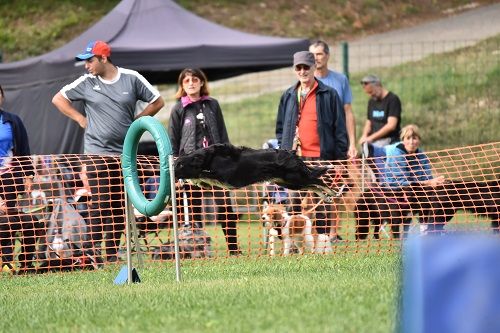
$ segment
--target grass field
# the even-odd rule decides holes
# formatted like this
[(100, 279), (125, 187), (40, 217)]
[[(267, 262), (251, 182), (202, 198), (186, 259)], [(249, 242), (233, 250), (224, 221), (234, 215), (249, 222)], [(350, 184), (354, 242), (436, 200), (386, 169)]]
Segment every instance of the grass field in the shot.
[(395, 324), (396, 308), (399, 287), (400, 261), (398, 255), (346, 255), (312, 256), (266, 259), (242, 258), (211, 260), (200, 262), (182, 262), (183, 280), (179, 285), (176, 281), (172, 263), (153, 265), (138, 270), (143, 283), (127, 286), (114, 286), (113, 280), (119, 269), (118, 265), (96, 272), (86, 272), (14, 278), (2, 278), (0, 288), (0, 332), (238, 332), (391, 332)]
[[(245, 215), (239, 225), (239, 238), (244, 256), (226, 259), (226, 246), (219, 226), (207, 226), (207, 231), (214, 240), (215, 259), (182, 260), (182, 283), (176, 283), (173, 263), (147, 261), (145, 267), (138, 268), (142, 283), (129, 286), (114, 286), (113, 281), (121, 265), (109, 265), (100, 271), (49, 274), (15, 277), (0, 273), (0, 332), (246, 332), (392, 332), (397, 324), (401, 268), (400, 241), (374, 240), (357, 242), (353, 240), (352, 220), (346, 220), (341, 231), (346, 240), (335, 245), (333, 254), (280, 257), (269, 258), (263, 248), (261, 223), (251, 222), (255, 215)], [(489, 230), (488, 222), (460, 212), (446, 229), (451, 230), (476, 229)], [(168, 239), (168, 232), (163, 232), (162, 237)]]

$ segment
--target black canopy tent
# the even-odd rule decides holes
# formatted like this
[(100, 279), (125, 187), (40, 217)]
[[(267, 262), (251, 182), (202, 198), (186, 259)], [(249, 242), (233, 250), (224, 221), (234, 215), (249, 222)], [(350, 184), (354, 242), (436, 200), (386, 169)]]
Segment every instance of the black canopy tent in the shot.
[(204, 70), (211, 81), (241, 74), (284, 67), (292, 64), (292, 54), (297, 51), (307, 49), (309, 42), (305, 39), (296, 39), (272, 37), (250, 34), (230, 29), (208, 21), (189, 12), (170, 0), (123, 0), (109, 13), (88, 30), (64, 46), (46, 54), (17, 62), (0, 65), (0, 82), (6, 93), (5, 109), (21, 116), (27, 128), (32, 152), (36, 154), (81, 153), (83, 132), (76, 124), (57, 111), (51, 102), (52, 96), (66, 84), (71, 82), (85, 72), (84, 66), (74, 62), (74, 56), (82, 51), (90, 40), (103, 40), (109, 43), (112, 49), (111, 60), (118, 66), (136, 70), (143, 74), (152, 84), (175, 82), (180, 70), (187, 67), (198, 67)]

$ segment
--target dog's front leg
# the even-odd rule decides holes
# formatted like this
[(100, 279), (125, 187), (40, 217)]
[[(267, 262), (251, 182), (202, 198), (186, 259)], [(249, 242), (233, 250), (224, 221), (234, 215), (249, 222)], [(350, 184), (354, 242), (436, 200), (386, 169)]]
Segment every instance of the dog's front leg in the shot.
[(275, 247), (276, 239), (278, 236), (278, 231), (274, 228), (270, 228), (269, 231), (269, 253), (271, 256), (275, 256), (276, 252), (275, 251)]
[(332, 251), (332, 249), (330, 239), (328, 234), (318, 234), (317, 237), (317, 241), (316, 246), (315, 253), (319, 253), (324, 254), (333, 252)]
[(283, 233), (283, 244), (284, 250), (283, 254), (286, 256), (290, 254), (291, 251), (292, 241), (290, 237), (289, 230), (287, 226), (285, 226), (282, 231)]
[(285, 220), (285, 223), (282, 229), (283, 245), (284, 249), (283, 253), (285, 257), (286, 256), (290, 254), (292, 244), (292, 240), (290, 237), (290, 232), (291, 218), (286, 213), (282, 215)]
[(315, 253), (315, 246), (314, 237), (312, 234), (312, 226), (307, 226), (304, 231), (304, 238), (305, 248), (307, 252), (311, 253)]

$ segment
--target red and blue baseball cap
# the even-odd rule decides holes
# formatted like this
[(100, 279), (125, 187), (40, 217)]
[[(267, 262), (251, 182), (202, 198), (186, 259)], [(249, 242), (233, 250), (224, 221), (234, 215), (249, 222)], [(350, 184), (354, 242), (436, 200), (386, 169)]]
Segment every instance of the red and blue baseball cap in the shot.
[(104, 56), (109, 57), (111, 54), (111, 50), (110, 46), (106, 43), (102, 41), (92, 41), (90, 42), (89, 42), (85, 49), (83, 53), (79, 54), (75, 57), (75, 59), (80, 61), (89, 59), (95, 56)]

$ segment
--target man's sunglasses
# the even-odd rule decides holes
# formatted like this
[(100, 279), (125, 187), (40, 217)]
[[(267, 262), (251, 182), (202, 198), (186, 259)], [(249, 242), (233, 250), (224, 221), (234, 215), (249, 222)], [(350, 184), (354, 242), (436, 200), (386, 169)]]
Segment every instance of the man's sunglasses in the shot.
[(308, 71), (309, 71), (311, 67), (307, 65), (299, 65), (295, 66), (295, 71), (299, 71), (303, 69), (303, 70)]

